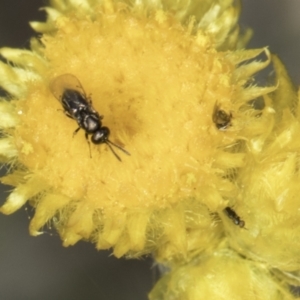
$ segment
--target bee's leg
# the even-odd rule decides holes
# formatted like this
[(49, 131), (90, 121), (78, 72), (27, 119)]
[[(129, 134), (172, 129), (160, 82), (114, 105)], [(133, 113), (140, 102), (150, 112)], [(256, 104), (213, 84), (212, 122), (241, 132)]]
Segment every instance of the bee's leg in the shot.
[(90, 154), (90, 158), (92, 158), (91, 152), (91, 148), (89, 138), (88, 140), (88, 135), (89, 134), (85, 133), (85, 137), (87, 141), (89, 148)]
[(91, 106), (92, 104), (92, 94), (89, 94), (86, 98), (88, 101)]
[(63, 111), (66, 116), (72, 119), (75, 119), (65, 110), (61, 109), (57, 109), (57, 111)]
[(74, 137), (81, 128), (82, 127), (79, 127), (74, 131), (73, 136)]
[(64, 114), (68, 117), (72, 119), (74, 119), (68, 112), (64, 110)]

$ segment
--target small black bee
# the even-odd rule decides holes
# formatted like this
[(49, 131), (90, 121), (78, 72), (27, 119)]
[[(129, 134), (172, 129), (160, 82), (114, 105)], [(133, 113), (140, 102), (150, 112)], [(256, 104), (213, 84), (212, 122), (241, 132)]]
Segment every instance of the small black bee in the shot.
[(232, 220), (234, 224), (239, 226), (240, 228), (244, 228), (245, 224), (246, 223), (242, 220), (241, 219), (232, 208), (228, 207), (227, 206), (224, 210), (225, 214)]
[[(121, 159), (114, 150), (111, 145), (116, 147), (128, 155), (131, 154), (118, 145), (115, 144), (109, 140), (110, 131), (108, 127), (102, 126), (101, 121), (103, 117), (99, 115), (97, 111), (93, 108), (91, 99), (87, 97), (79, 80), (73, 74), (64, 74), (55, 78), (50, 85), (50, 89), (53, 94), (62, 104), (66, 116), (75, 120), (79, 127), (74, 132), (74, 136), (82, 128), (85, 132), (85, 136), (90, 148), (90, 142), (87, 135), (91, 135), (91, 141), (95, 144), (107, 144), (118, 160), (121, 161)], [(91, 149), (90, 154), (91, 156)]]
[(219, 130), (224, 130), (228, 128), (231, 124), (232, 115), (225, 112), (224, 110), (220, 109), (218, 105), (216, 104), (214, 108), (213, 115), (212, 119), (216, 126)]

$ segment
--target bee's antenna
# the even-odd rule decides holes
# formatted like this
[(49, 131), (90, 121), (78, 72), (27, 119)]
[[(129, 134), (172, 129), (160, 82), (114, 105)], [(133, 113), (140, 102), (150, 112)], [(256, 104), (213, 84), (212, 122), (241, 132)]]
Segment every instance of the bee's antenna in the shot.
[(125, 153), (130, 156), (130, 153), (123, 148), (118, 145), (114, 143), (109, 140), (106, 140), (106, 143), (109, 147), (113, 153), (119, 161), (123, 161), (121, 159), (114, 150), (111, 145), (112, 145), (123, 151)]

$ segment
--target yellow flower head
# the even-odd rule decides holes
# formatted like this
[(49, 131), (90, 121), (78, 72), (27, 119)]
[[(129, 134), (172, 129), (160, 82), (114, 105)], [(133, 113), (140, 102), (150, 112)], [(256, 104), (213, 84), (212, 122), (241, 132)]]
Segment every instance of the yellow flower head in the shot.
[(244, 259), (231, 249), (219, 247), (213, 255), (204, 256), (194, 262), (181, 266), (176, 267), (171, 273), (164, 276), (158, 283), (151, 292), (149, 296), (149, 300), (176, 299), (192, 300), (197, 299), (218, 299), (222, 300), (233, 299), (254, 300), (252, 299), (265, 300), (289, 300), (294, 299), (291, 294), (278, 287), (278, 282), (271, 277), (268, 270), (260, 265), (253, 261)]
[[(197, 4), (175, 4), (171, 1), (129, 1), (70, 1), (52, 1), (52, 7), (47, 7), (48, 18), (46, 23), (32, 22), (33, 29), (44, 34), (40, 39), (33, 39), (31, 51), (3, 48), (0, 52), (11, 64), (0, 63), (0, 84), (11, 96), (11, 102), (3, 98), (0, 105), (2, 136), (0, 147), (1, 160), (12, 165), (12, 172), (1, 181), (16, 187), (0, 210), (7, 214), (13, 213), (28, 201), (36, 210), (30, 225), (31, 235), (37, 235), (45, 224), (53, 222), (62, 237), (65, 246), (74, 244), (82, 238), (96, 243), (98, 250), (113, 247), (115, 256), (127, 254), (138, 255), (155, 251), (159, 260), (186, 257), (189, 253), (200, 252), (218, 242), (223, 230), (214, 214), (233, 204), (237, 191), (233, 179), (235, 170), (243, 166), (245, 153), (244, 140), (251, 140), (257, 148), (266, 138), (264, 128), (273, 123), (273, 112), (267, 101), (264, 109), (258, 110), (251, 101), (274, 90), (274, 87), (259, 88), (251, 77), (270, 63), (270, 56), (267, 49), (241, 50), (249, 34), (241, 36), (236, 22), (239, 10), (231, 1), (201, 1)], [(82, 122), (92, 114), (100, 125), (110, 129), (109, 140), (97, 145), (86, 139), (85, 133), (91, 136)], [(81, 96), (89, 110), (78, 114), (62, 105), (66, 98), (66, 91), (71, 91), (71, 99), (68, 103), (74, 103), (74, 95)], [(254, 60), (262, 52), (266, 57), (264, 61)], [(74, 134), (79, 126), (81, 131)]]

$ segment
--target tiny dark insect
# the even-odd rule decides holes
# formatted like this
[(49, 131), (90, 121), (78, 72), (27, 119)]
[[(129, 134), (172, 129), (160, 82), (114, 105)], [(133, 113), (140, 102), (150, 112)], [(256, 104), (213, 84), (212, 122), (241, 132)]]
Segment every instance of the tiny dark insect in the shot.
[(103, 117), (93, 108), (91, 99), (87, 97), (83, 88), (79, 80), (73, 74), (64, 74), (55, 78), (50, 85), (50, 89), (54, 96), (59, 100), (63, 107), (65, 115), (75, 120), (79, 127), (74, 132), (74, 136), (82, 128), (85, 132), (85, 136), (89, 146), (91, 156), (90, 142), (87, 135), (91, 135), (91, 141), (95, 144), (107, 144), (117, 159), (121, 162), (121, 159), (114, 150), (112, 146), (116, 147), (128, 155), (131, 155), (125, 149), (109, 140), (110, 131), (108, 127), (102, 126), (101, 120)]
[(234, 224), (239, 226), (240, 228), (244, 228), (245, 224), (246, 223), (242, 220), (241, 219), (232, 208), (228, 207), (227, 206), (224, 210), (225, 214), (232, 220)]
[(212, 119), (216, 126), (219, 130), (224, 130), (228, 128), (231, 124), (232, 115), (230, 112), (229, 114), (224, 111), (225, 110), (220, 109), (218, 105), (216, 104), (214, 108), (213, 115)]

